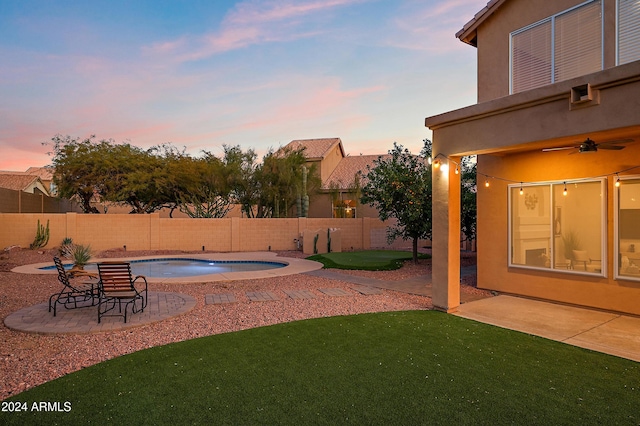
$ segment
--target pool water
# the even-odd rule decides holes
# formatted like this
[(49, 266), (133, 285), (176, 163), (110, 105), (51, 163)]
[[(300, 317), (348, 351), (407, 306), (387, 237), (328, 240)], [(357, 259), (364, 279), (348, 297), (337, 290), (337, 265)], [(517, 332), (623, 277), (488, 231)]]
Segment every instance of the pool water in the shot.
[[(150, 278), (167, 278), (190, 277), (213, 274), (236, 272), (259, 271), (281, 268), (287, 265), (279, 262), (257, 261), (222, 261), (195, 259), (173, 258), (130, 260), (133, 275), (143, 275)], [(87, 264), (84, 269), (88, 271), (97, 271), (97, 264)], [(48, 270), (55, 269), (55, 265), (39, 268)], [(72, 264), (65, 264), (65, 268), (71, 269)]]

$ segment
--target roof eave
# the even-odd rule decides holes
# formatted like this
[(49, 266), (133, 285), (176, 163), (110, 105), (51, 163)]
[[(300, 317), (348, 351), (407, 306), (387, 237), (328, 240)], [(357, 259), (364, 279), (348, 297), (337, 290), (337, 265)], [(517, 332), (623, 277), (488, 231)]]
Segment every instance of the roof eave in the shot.
[(473, 18), (468, 22), (464, 26), (461, 30), (456, 33), (456, 37), (461, 41), (474, 47), (477, 47), (477, 28), (501, 6), (501, 5), (508, 0), (490, 0), (485, 7), (475, 14)]

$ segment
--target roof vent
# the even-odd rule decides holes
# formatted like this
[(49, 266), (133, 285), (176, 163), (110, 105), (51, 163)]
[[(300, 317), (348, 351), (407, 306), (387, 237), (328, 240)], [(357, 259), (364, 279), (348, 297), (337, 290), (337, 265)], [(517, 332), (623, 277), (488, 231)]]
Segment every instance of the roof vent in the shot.
[(570, 97), (570, 109), (573, 110), (579, 108), (590, 106), (599, 105), (599, 91), (591, 88), (590, 84), (584, 84), (571, 88)]

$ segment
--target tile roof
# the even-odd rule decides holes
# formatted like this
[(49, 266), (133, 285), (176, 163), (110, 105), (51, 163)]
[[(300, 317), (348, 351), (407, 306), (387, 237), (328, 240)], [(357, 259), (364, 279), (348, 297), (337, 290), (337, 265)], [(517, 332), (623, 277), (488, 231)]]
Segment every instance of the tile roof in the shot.
[(49, 181), (53, 180), (54, 168), (52, 167), (31, 167), (26, 170), (26, 172), (24, 173), (38, 176), (41, 180), (45, 181)]
[(30, 186), (34, 181), (39, 180), (38, 176), (25, 174), (21, 173), (17, 174), (10, 172), (0, 172), (0, 188), (4, 188), (14, 190), (24, 190)]
[(367, 183), (365, 176), (367, 173), (367, 166), (374, 167), (374, 161), (380, 158), (386, 159), (392, 157), (388, 154), (384, 155), (369, 155), (351, 156), (343, 158), (331, 174), (328, 179), (323, 182), (322, 187), (324, 189), (329, 189), (332, 184), (341, 189), (349, 189), (353, 186), (356, 173), (361, 172), (360, 185), (362, 186)]
[(344, 157), (344, 150), (340, 138), (321, 138), (319, 139), (314, 139), (294, 140), (285, 146), (285, 148), (290, 148), (294, 150), (304, 147), (305, 149), (305, 157), (310, 160), (313, 159), (321, 159), (325, 157), (337, 143), (339, 145)]

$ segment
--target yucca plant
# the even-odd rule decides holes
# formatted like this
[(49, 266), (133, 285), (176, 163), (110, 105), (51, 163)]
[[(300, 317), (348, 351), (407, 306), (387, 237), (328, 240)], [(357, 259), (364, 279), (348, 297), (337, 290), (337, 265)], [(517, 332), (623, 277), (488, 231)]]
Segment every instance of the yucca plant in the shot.
[(71, 257), (74, 262), (73, 269), (83, 269), (86, 264), (88, 263), (92, 256), (91, 253), (91, 249), (89, 245), (85, 246), (80, 244), (73, 246)]
[(61, 246), (60, 244), (59, 252), (60, 256), (67, 258), (71, 258), (74, 247), (74, 245), (72, 239), (68, 237), (65, 237), (62, 241)]

